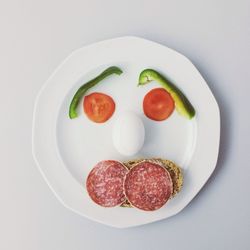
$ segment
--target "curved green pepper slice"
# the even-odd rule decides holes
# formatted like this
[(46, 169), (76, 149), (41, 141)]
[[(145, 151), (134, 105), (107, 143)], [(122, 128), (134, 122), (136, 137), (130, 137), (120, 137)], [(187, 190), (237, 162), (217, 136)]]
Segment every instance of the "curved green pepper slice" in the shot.
[(88, 90), (96, 85), (105, 78), (113, 74), (117, 74), (118, 75), (122, 74), (122, 70), (119, 68), (115, 66), (113, 66), (108, 68), (96, 77), (93, 79), (82, 85), (77, 91), (73, 97), (69, 108), (69, 115), (70, 119), (76, 118), (78, 115), (76, 110), (81, 99), (85, 94)]
[(144, 85), (152, 81), (156, 81), (157, 82), (170, 94), (173, 99), (175, 103), (175, 106), (178, 112), (182, 115), (189, 119), (192, 119), (195, 115), (195, 109), (187, 98), (178, 87), (176, 87), (173, 83), (158, 72), (152, 69), (145, 69), (140, 73), (138, 86)]

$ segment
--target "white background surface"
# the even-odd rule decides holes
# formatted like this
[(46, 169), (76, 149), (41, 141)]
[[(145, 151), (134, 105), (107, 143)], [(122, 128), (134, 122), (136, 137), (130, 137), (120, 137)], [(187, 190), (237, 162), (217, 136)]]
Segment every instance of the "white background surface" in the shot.
[[(250, 123), (249, 108), (250, 50), (250, 1), (238, 1), (138, 1), (134, 0), (120, 1), (75, 0), (69, 1), (60, 0), (48, 1), (14, 0), (6, 1), (0, 0), (0, 7), (0, 112), (1, 116), (0, 131), (1, 170), (0, 185), (1, 204), (0, 209), (0, 249), (8, 250), (55, 249), (90, 249), (121, 249), (159, 249), (181, 250), (234, 249), (246, 250), (250, 248), (250, 205), (249, 184), (250, 171), (249, 158), (250, 139), (249, 133)], [(216, 170), (204, 188), (188, 207), (175, 217), (145, 226), (122, 230), (110, 228), (85, 219), (69, 211), (59, 203), (46, 184), (36, 167), (31, 154), (31, 126), (33, 106), (38, 90), (60, 62), (73, 50), (96, 41), (124, 35), (136, 35), (156, 41), (175, 49), (190, 58), (200, 71), (213, 91), (221, 109), (222, 127), (220, 156)]]

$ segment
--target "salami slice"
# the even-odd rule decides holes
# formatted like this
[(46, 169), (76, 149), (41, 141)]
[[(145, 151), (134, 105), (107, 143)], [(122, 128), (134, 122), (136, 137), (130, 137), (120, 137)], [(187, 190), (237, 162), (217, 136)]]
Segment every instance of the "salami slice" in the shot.
[(87, 178), (86, 187), (89, 195), (94, 202), (102, 206), (107, 207), (113, 207), (119, 205), (125, 201), (125, 196), (123, 190), (123, 185), (125, 176), (128, 171), (124, 165), (119, 162), (111, 160), (106, 161), (101, 161), (92, 169)]
[(124, 188), (125, 194), (128, 200), (131, 204), (133, 206), (146, 211), (153, 211), (158, 209), (162, 207), (168, 200), (171, 196), (173, 191), (173, 185), (171, 177), (169, 173), (166, 169), (159, 165), (155, 163), (144, 161), (134, 166), (129, 172), (126, 176), (124, 183)]

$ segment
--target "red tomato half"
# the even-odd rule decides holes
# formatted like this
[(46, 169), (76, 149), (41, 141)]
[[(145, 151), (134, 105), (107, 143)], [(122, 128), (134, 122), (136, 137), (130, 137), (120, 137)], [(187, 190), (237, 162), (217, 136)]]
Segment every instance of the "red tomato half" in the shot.
[(156, 121), (161, 121), (167, 119), (172, 113), (174, 111), (175, 105), (174, 101), (170, 94), (163, 88), (155, 88), (147, 93), (144, 98), (143, 102), (143, 106), (144, 114), (149, 118)]
[(99, 123), (103, 123), (107, 121), (113, 114), (115, 110), (115, 103), (113, 99), (109, 96), (105, 94), (96, 92), (89, 95), (85, 96), (83, 104), (84, 111), (88, 118), (94, 122)]

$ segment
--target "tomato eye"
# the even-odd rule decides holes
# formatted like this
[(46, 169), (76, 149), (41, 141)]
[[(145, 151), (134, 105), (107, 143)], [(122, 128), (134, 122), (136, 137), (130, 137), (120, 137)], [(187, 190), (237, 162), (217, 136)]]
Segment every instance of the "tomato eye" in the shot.
[(171, 115), (174, 110), (175, 106), (173, 98), (171, 96), (165, 89), (161, 88), (155, 88), (147, 93), (144, 98), (143, 103), (143, 110), (145, 115), (150, 119), (157, 121), (162, 121), (166, 119)]
[(83, 107), (84, 111), (88, 118), (94, 122), (99, 123), (103, 123), (109, 119), (113, 114), (115, 110), (115, 103), (113, 99), (109, 96), (105, 94), (96, 92), (91, 94), (84, 97)]

